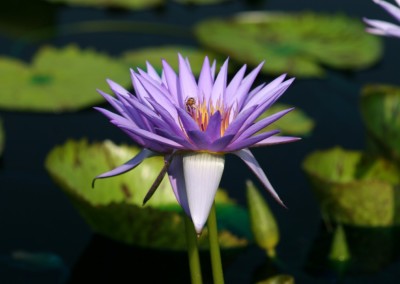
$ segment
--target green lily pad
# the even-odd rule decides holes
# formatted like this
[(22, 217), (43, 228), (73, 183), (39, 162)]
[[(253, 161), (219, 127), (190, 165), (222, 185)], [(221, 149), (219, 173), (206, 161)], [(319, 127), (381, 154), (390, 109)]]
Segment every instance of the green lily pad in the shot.
[(225, 19), (210, 19), (199, 23), (195, 29), (195, 33), (201, 44), (211, 49), (230, 56), (234, 60), (256, 66), (263, 60), (267, 61), (262, 70), (266, 73), (275, 75), (286, 73), (298, 77), (322, 77), (325, 73), (323, 66), (327, 66), (332, 68), (356, 70), (365, 68), (370, 66), (380, 58), (382, 51), (380, 39), (365, 32), (364, 24), (358, 19), (353, 19), (343, 15), (316, 14), (311, 12), (295, 13), (252, 12), (240, 14), (236, 17)]
[(162, 59), (166, 60), (177, 73), (178, 71), (178, 51), (183, 56), (189, 58), (192, 70), (195, 76), (199, 76), (205, 56), (208, 56), (211, 62), (215, 59), (217, 63), (217, 71), (225, 59), (214, 53), (188, 46), (170, 45), (165, 46), (149, 47), (138, 49), (125, 52), (122, 56), (122, 59), (131, 66), (137, 67), (142, 69), (146, 69), (146, 60), (161, 74), (162, 66)]
[(370, 149), (372, 151), (379, 155), (383, 155), (390, 159), (396, 161), (400, 166), (400, 87), (396, 86), (377, 84), (370, 84), (363, 87), (360, 105), (362, 117), (367, 130)]
[(0, 108), (21, 111), (48, 112), (60, 112), (73, 111), (103, 102), (105, 100), (96, 92), (97, 88), (107, 91), (109, 87), (106, 83), (106, 78), (116, 79), (120, 82), (125, 82), (128, 86), (129, 78), (128, 66), (104, 54), (99, 53), (91, 49), (82, 50), (72, 44), (64, 48), (58, 49), (48, 46), (41, 48), (35, 56), (31, 64), (27, 64), (19, 60), (7, 57), (0, 57), (0, 84), (3, 90), (0, 102)]
[(400, 180), (399, 169), (393, 164), (382, 158), (371, 158), (358, 151), (345, 150), (339, 147), (336, 147), (331, 149), (315, 151), (310, 154), (304, 159), (302, 167), (310, 181), (313, 190), (320, 205), (322, 214), (325, 219), (344, 224), (370, 227), (400, 225), (400, 197), (398, 185), (400, 184)]
[[(186, 250), (183, 212), (176, 200), (166, 176), (158, 189), (146, 205), (142, 206), (143, 199), (163, 165), (163, 158), (155, 157), (146, 160), (133, 170), (122, 175), (96, 181), (95, 188), (91, 188), (92, 179), (97, 175), (126, 162), (139, 152), (138, 147), (118, 146), (109, 141), (98, 143), (89, 144), (87, 140), (69, 140), (64, 145), (58, 146), (51, 150), (46, 159), (45, 166), (49, 174), (55, 182), (67, 195), (94, 232), (98, 233), (127, 244), (159, 249), (176, 250)], [(248, 219), (246, 210), (238, 206), (227, 196), (226, 192), (219, 190), (216, 199), (216, 207), (220, 231), (219, 236), (222, 249), (242, 248), (248, 244), (247, 234), (237, 235), (236, 231), (249, 231)], [(201, 248), (207, 248), (208, 244), (206, 227), (199, 239)], [(232, 223), (223, 222), (230, 217)], [(234, 223), (237, 215), (240, 222)]]
[[(315, 123), (305, 112), (298, 108), (296, 108), (290, 112), (283, 117), (278, 120), (268, 127), (260, 131), (259, 133), (269, 131), (275, 129), (279, 129), (283, 135), (307, 136), (310, 135), (313, 129), (314, 129)], [(272, 106), (257, 119), (260, 120), (273, 114), (286, 109), (292, 108), (293, 106), (277, 103)]]
[(45, 1), (56, 3), (62, 3), (67, 4), (73, 6), (84, 6), (97, 7), (116, 8), (129, 9), (134, 10), (138, 10), (150, 8), (159, 6), (164, 3), (164, 0), (47, 0)]
[(4, 149), (5, 137), (4, 131), (3, 124), (2, 120), (0, 118), (0, 157), (2, 154)]

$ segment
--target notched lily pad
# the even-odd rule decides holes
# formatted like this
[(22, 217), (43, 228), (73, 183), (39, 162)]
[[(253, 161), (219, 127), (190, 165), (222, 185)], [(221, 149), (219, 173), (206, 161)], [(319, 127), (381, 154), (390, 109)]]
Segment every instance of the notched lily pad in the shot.
[[(89, 144), (87, 140), (74, 141), (70, 140), (63, 145), (55, 147), (47, 156), (45, 166), (48, 172), (55, 182), (67, 195), (86, 221), (95, 232), (125, 243), (145, 247), (172, 250), (186, 250), (183, 213), (175, 198), (167, 177), (165, 177), (157, 191), (145, 206), (141, 206), (144, 197), (163, 165), (162, 157), (154, 157), (146, 160), (133, 170), (120, 176), (96, 181), (95, 188), (91, 188), (92, 179), (97, 175), (126, 162), (139, 152), (138, 147), (118, 146), (109, 141), (98, 143)], [(248, 219), (246, 210), (234, 204), (224, 191), (218, 191), (216, 200), (219, 225), (220, 230), (219, 235), (222, 248), (242, 248), (248, 244), (249, 228)], [(205, 249), (208, 245), (206, 228), (200, 238), (200, 246)], [(235, 216), (242, 221), (235, 223)], [(232, 223), (226, 222), (228, 215)]]
[(380, 39), (365, 32), (364, 27), (360, 20), (353, 19), (343, 15), (316, 14), (311, 12), (295, 13), (263, 12), (250, 12), (240, 14), (235, 17), (224, 19), (211, 19), (201, 22), (196, 26), (195, 33), (199, 41), (206, 47), (224, 54), (228, 55), (238, 62), (244, 62), (255, 66), (265, 59), (266, 63), (263, 67), (264, 72), (275, 75), (286, 73), (298, 77), (322, 77), (325, 73), (323, 66), (340, 69), (356, 70), (365, 68), (370, 66), (380, 58), (382, 51)]
[(131, 66), (137, 67), (142, 69), (146, 69), (146, 60), (161, 74), (162, 66), (162, 59), (166, 60), (177, 73), (178, 71), (178, 52), (184, 57), (189, 58), (192, 71), (195, 76), (199, 76), (205, 56), (208, 56), (211, 63), (215, 59), (217, 63), (217, 71), (225, 59), (214, 53), (188, 46), (170, 45), (165, 46), (149, 47), (138, 49), (125, 52), (121, 58)]
[(331, 149), (316, 151), (308, 155), (303, 162), (302, 167), (309, 179), (320, 206), (324, 218), (339, 223), (360, 226), (372, 227), (400, 225), (400, 197), (398, 185), (400, 184), (400, 180), (399, 169), (393, 164), (388, 161), (381, 158), (373, 158), (365, 155), (358, 151), (345, 150), (339, 147), (336, 147)]
[[(259, 132), (271, 131), (270, 130), (278, 129), (282, 132), (280, 133), (286, 135), (291, 135), (306, 136), (310, 135), (313, 129), (314, 129), (315, 123), (305, 112), (298, 108), (296, 108), (275, 122), (270, 126)], [(260, 120), (273, 114), (286, 109), (292, 108), (293, 106), (277, 103), (272, 106), (257, 119)]]
[(41, 48), (35, 56), (31, 64), (27, 64), (19, 60), (7, 57), (0, 57), (0, 84), (3, 90), (0, 102), (0, 108), (21, 111), (48, 112), (60, 112), (73, 111), (103, 102), (103, 98), (95, 90), (99, 88), (106, 91), (110, 88), (106, 83), (106, 78), (117, 78), (121, 82), (125, 82), (128, 86), (129, 78), (128, 66), (104, 54), (89, 49), (83, 50), (73, 45), (64, 48), (58, 49), (48, 46)]
[(396, 86), (379, 84), (370, 84), (363, 87), (360, 105), (362, 117), (368, 133), (368, 141), (372, 151), (376, 152), (379, 156), (381, 154), (395, 161), (400, 165), (400, 87)]
[(138, 10), (155, 7), (162, 5), (164, 2), (164, 0), (47, 0), (45, 1), (56, 3), (62, 3), (67, 4), (73, 6), (86, 6), (95, 7), (116, 8), (129, 9), (134, 10)]

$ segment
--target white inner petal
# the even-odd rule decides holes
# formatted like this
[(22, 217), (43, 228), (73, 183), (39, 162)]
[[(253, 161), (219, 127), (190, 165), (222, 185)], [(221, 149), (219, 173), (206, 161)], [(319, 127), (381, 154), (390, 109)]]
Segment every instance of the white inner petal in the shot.
[(185, 183), (191, 216), (193, 222), (196, 230), (200, 234), (206, 222), (218, 188), (223, 173), (225, 160), (223, 155), (212, 154), (208, 153), (191, 153), (183, 156), (183, 167)]

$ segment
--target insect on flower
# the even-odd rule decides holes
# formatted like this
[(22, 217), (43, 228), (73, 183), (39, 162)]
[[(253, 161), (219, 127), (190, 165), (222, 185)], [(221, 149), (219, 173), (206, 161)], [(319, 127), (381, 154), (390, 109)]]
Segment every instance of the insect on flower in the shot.
[(116, 83), (108, 79), (109, 85), (116, 97), (111, 96), (99, 90), (100, 94), (112, 105), (117, 113), (101, 108), (95, 108), (109, 118), (111, 122), (122, 130), (137, 144), (144, 148), (139, 154), (120, 166), (95, 178), (104, 178), (118, 175), (133, 169), (145, 159), (159, 154), (164, 157), (165, 165), (144, 199), (144, 203), (153, 195), (163, 177), (167, 174), (177, 200), (186, 213), (193, 221), (196, 231), (200, 233), (207, 219), (224, 170), (225, 154), (233, 154), (240, 158), (254, 173), (264, 186), (279, 203), (283, 204), (249, 148), (299, 141), (298, 137), (278, 136), (279, 130), (275, 130), (259, 133), (263, 129), (292, 110), (292, 108), (281, 111), (260, 120), (256, 120), (286, 91), (294, 79), (285, 80), (286, 75), (281, 75), (269, 83), (260, 85), (251, 90), (254, 80), (264, 64), (262, 63), (246, 75), (246, 64), (241, 68), (228, 84), (228, 60), (226, 60), (217, 75), (215, 60), (212, 65), (206, 56), (198, 80), (193, 75), (189, 61), (178, 54), (179, 62), (179, 73), (177, 74), (165, 60), (162, 61), (163, 71), (161, 77), (148, 62), (146, 71), (139, 69), (131, 71), (134, 93), (132, 94)]

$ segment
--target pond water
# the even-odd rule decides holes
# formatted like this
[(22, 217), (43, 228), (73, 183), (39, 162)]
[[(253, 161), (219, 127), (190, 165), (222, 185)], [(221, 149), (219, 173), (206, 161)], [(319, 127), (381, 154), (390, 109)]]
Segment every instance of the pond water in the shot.
[[(128, 138), (94, 110), (88, 108), (77, 112), (61, 114), (46, 114), (1, 110), (0, 116), (3, 121), (6, 135), (6, 143), (0, 166), (0, 283), (117, 283), (123, 279), (148, 277), (149, 282), (188, 283), (188, 270), (185, 254), (154, 251), (128, 247), (94, 234), (59, 188), (52, 182), (43, 165), (47, 154), (55, 145), (62, 144), (69, 138), (79, 139), (85, 137), (92, 141), (112, 140), (116, 143), (129, 143)], [(265, 196), (278, 222), (281, 239), (277, 248), (278, 262), (270, 263), (262, 251), (254, 245), (224, 258), (226, 283), (253, 283), (261, 277), (281, 273), (293, 275), (297, 283), (394, 283), (400, 272), (396, 251), (399, 245), (384, 233), (373, 233), (373, 241), (365, 243), (363, 249), (367, 252), (365, 260), (377, 264), (369, 270), (360, 266), (341, 278), (325, 264), (323, 253), (328, 247), (319, 209), (308, 182), (300, 166), (305, 156), (312, 151), (338, 145), (350, 149), (363, 149), (365, 134), (358, 107), (360, 88), (368, 82), (399, 84), (400, 64), (400, 39), (382, 38), (385, 53), (381, 61), (367, 70), (352, 72), (329, 71), (325, 79), (297, 79), (280, 101), (296, 105), (317, 122), (313, 134), (296, 143), (254, 150), (255, 155), (288, 208), (287, 210), (274, 203), (269, 194)], [(270, 0), (266, 1), (233, 1), (218, 5), (202, 6), (184, 6), (170, 2), (162, 9), (138, 11), (109, 10), (50, 5), (40, 1), (16, 1), (19, 5), (3, 3), (1, 15), (12, 15), (26, 20), (25, 28), (51, 25), (56, 28), (51, 32), (35, 34), (34, 40), (28, 41), (6, 32), (14, 27), (9, 22), (0, 20), (0, 55), (15, 56), (28, 61), (43, 43), (61, 47), (73, 41), (82, 47), (92, 47), (112, 55), (118, 55), (128, 49), (166, 44), (200, 45), (190, 33), (190, 27), (202, 19), (215, 16), (227, 16), (242, 11), (254, 10), (340, 12), (359, 18), (366, 16), (371, 18), (388, 19), (387, 15), (370, 1), (317, 1)], [(246, 206), (244, 181), (253, 175), (238, 159), (229, 155), (221, 184), (239, 204)], [(105, 21), (143, 22), (162, 25), (164, 31), (101, 31), (81, 32), (68, 30), (68, 25), (85, 21)], [(16, 251), (45, 254), (26, 265), (15, 265), (9, 255)], [(29, 2), (37, 2), (41, 9), (32, 9), (34, 15), (26, 16), (20, 9)], [(360, 239), (356, 233), (353, 241), (356, 245)], [(389, 250), (388, 257), (379, 253)], [(203, 260), (207, 264), (207, 254)], [(42, 261), (44, 265), (35, 265)]]

